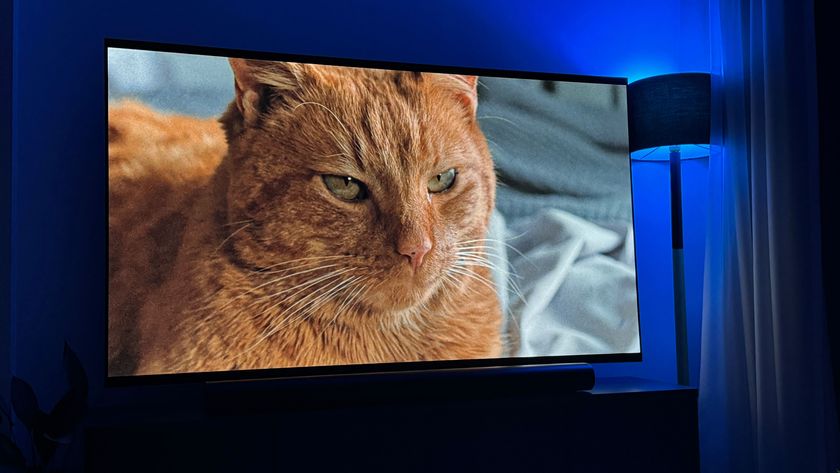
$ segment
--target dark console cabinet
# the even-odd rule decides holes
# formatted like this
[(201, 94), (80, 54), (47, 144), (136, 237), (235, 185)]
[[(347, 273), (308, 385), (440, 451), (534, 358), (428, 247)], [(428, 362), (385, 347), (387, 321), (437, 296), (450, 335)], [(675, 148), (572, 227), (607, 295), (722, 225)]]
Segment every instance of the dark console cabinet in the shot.
[(628, 378), (598, 379), (593, 391), (568, 394), (548, 393), (496, 396), (492, 393), (477, 393), (469, 399), (460, 396), (448, 401), (445, 396), (430, 400), (411, 398), (342, 405), (338, 391), (335, 405), (308, 406), (280, 405), (273, 409), (251, 409), (245, 404), (224, 414), (209, 414), (203, 409), (165, 411), (165, 407), (127, 412), (125, 408), (96, 411), (85, 435), (87, 472), (131, 471), (381, 471), (398, 472), (417, 471), (582, 472), (699, 472), (697, 390)]

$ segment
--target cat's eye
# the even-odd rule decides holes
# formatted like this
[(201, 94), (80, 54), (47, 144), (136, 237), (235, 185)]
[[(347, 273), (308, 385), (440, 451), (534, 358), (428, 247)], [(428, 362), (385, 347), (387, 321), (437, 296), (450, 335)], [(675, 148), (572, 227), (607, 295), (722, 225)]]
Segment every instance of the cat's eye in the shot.
[(359, 201), (368, 198), (368, 190), (364, 183), (354, 178), (347, 176), (327, 175), (323, 175), (322, 178), (327, 189), (333, 194), (339, 198), (346, 201)]
[(450, 169), (433, 177), (428, 181), (428, 190), (432, 193), (439, 193), (448, 190), (454, 184), (457, 172), (454, 168)]

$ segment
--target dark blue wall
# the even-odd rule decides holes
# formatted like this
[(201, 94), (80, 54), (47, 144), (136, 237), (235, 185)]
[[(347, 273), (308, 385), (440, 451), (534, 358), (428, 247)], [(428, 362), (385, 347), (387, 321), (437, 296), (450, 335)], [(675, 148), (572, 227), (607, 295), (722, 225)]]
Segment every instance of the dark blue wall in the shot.
[[(31, 381), (38, 391), (47, 391), (44, 404), (55, 402), (54, 380), (59, 378), (62, 345), (65, 338), (79, 353), (91, 375), (94, 399), (102, 399), (106, 301), (106, 198), (104, 70), (103, 38), (107, 37), (376, 60), (618, 76), (634, 79), (663, 72), (708, 70), (707, 9), (703, 0), (592, 0), (585, 2), (494, 2), (485, 1), (409, 2), (382, 0), (364, 2), (169, 0), (68, 2), (55, 0), (14, 0), (14, 12), (11, 205), (0, 213), (11, 211), (11, 344), (11, 371)], [(644, 363), (598, 367), (601, 374), (630, 374), (672, 381), (674, 374), (666, 177), (661, 166), (635, 167), (638, 239)]]
[(11, 345), (9, 316), (10, 312), (9, 264), (10, 258), (10, 232), (11, 134), (11, 84), (12, 38), (12, 2), (0, 2), (0, 393), (7, 393), (9, 388)]

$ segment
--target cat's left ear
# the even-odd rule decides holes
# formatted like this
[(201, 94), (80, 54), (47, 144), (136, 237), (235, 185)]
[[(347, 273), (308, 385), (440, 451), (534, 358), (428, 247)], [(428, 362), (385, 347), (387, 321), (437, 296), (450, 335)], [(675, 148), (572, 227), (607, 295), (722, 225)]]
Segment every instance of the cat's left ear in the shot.
[(230, 58), (229, 63), (234, 74), (235, 90), (235, 102), (246, 124), (254, 124), (265, 110), (267, 103), (266, 99), (268, 92), (277, 95), (290, 92), (298, 88), (302, 72), (301, 65), (283, 62)]
[(435, 82), (446, 88), (452, 92), (457, 100), (465, 107), (470, 117), (474, 117), (476, 112), (478, 100), (477, 95), (478, 76), (470, 75), (444, 74), (436, 74), (431, 74)]
[(253, 72), (253, 68), (246, 59), (230, 58), (229, 63), (234, 74), (235, 96), (235, 103), (246, 123), (253, 123), (259, 113), (259, 107), (260, 97), (263, 86), (256, 81)]

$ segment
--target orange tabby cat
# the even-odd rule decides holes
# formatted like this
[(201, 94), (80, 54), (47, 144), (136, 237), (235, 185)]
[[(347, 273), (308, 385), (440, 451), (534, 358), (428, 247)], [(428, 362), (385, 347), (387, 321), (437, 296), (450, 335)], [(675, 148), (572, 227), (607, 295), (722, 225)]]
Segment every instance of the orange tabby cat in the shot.
[(495, 179), (491, 157), (475, 116), (477, 95), (475, 77), (231, 59), (237, 94), (220, 121), (225, 131), (213, 121), (163, 115), (131, 102), (109, 107), (110, 203), (109, 374), (118, 375), (425, 360), (488, 358), (500, 356), (500, 307), (484, 257), (484, 239), (494, 202)]

